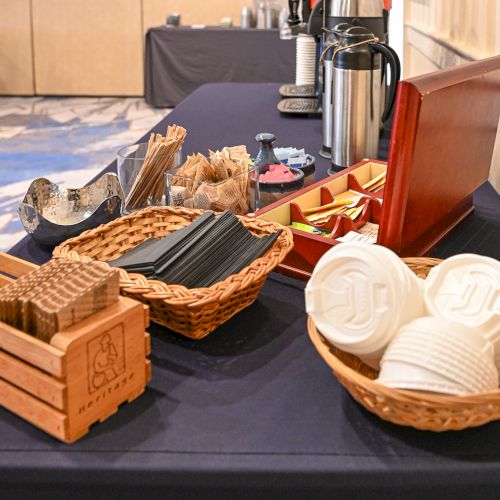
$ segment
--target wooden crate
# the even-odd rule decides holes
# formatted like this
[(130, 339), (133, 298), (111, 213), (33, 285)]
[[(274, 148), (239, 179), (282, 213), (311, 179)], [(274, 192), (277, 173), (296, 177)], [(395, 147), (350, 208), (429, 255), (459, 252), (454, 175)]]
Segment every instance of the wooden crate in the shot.
[[(116, 412), (120, 404), (133, 400), (143, 392), (151, 377), (151, 363), (146, 357), (150, 351), (150, 336), (145, 331), (149, 323), (149, 310), (143, 304), (126, 297), (120, 297), (118, 302), (63, 331), (58, 332), (48, 344), (0, 321), (0, 404), (7, 409), (60, 440), (71, 443), (85, 435), (93, 423), (104, 420)], [(0, 286), (38, 267), (0, 252)]]

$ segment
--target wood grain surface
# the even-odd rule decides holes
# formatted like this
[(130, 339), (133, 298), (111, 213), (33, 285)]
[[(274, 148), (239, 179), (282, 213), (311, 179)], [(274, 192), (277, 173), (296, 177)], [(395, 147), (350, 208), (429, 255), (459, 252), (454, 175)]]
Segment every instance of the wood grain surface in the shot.
[(500, 112), (500, 56), (403, 81), (399, 85), (388, 163), (387, 185), (385, 189), (383, 211), (378, 242), (405, 256), (421, 255), (427, 252), (472, 210), (472, 192), (488, 179)]
[(36, 93), (44, 95), (119, 95), (130, 96), (143, 94), (143, 52), (142, 3), (136, 0), (51, 0), (32, 0), (33, 15), (35, 72), (36, 76)]
[(0, 94), (23, 95), (34, 95), (34, 88), (32, 42), (30, 9), (30, 0), (0, 0)]

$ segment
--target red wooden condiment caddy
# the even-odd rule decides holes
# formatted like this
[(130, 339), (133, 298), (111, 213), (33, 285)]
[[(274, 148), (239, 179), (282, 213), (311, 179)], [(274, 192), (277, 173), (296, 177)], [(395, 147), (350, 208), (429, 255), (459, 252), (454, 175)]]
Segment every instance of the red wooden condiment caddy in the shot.
[(500, 55), (490, 58), (406, 80), (399, 83), (390, 144), (389, 159), (387, 163), (371, 160), (364, 160), (335, 175), (314, 184), (256, 212), (256, 217), (289, 225), (292, 221), (301, 222), (300, 211), (329, 202), (329, 198), (374, 177), (387, 168), (387, 178), (384, 190), (372, 197), (382, 199), (382, 207), (375, 201), (371, 201), (361, 215), (358, 222), (353, 224), (346, 216), (337, 216), (327, 229), (333, 233), (331, 238), (293, 229), (295, 247), (280, 267), (282, 273), (307, 280), (320, 256), (338, 242), (337, 238), (368, 220), (377, 223), (379, 227), (377, 243), (392, 249), (401, 256), (424, 256), (473, 210), (472, 193), (488, 179), (500, 114)]

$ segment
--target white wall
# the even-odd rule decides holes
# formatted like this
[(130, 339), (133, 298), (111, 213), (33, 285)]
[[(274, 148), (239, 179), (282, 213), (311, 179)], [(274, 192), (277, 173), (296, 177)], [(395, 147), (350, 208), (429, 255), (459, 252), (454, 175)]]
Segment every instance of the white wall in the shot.
[(390, 12), (389, 25), (389, 44), (397, 53), (400, 59), (402, 67), (404, 68), (404, 56), (405, 34), (405, 17), (404, 13), (405, 7), (405, 2), (402, 0), (394, 0), (392, 8)]
[[(393, 0), (393, 4), (404, 4), (405, 27), (404, 32), (404, 77), (406, 78), (467, 62), (500, 54), (500, 0)], [(490, 182), (500, 194), (500, 119), (497, 139), (490, 172)]]
[(432, 70), (451, 66), (473, 60), (485, 58), (500, 53), (500, 0), (394, 0), (393, 4), (404, 3), (405, 17), (405, 76), (409, 77)]

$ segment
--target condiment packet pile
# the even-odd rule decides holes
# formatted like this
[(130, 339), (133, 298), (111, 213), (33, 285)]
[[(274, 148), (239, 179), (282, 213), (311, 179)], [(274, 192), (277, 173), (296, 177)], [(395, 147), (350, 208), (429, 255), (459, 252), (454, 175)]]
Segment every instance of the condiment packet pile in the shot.
[(250, 174), (249, 169), (252, 162), (245, 146), (224, 147), (221, 151), (209, 152), (210, 161), (200, 153), (189, 156), (183, 165), (171, 175), (167, 173), (167, 187), (168, 203), (173, 206), (183, 206), (189, 208), (195, 208), (218, 211), (229, 210), (234, 213), (242, 215), (247, 213), (249, 209), (249, 196)]
[(299, 149), (292, 147), (288, 147), (286, 148), (274, 148), (274, 153), (277, 159), (291, 167), (298, 168), (302, 167), (308, 162), (308, 158), (306, 153), (304, 149)]

